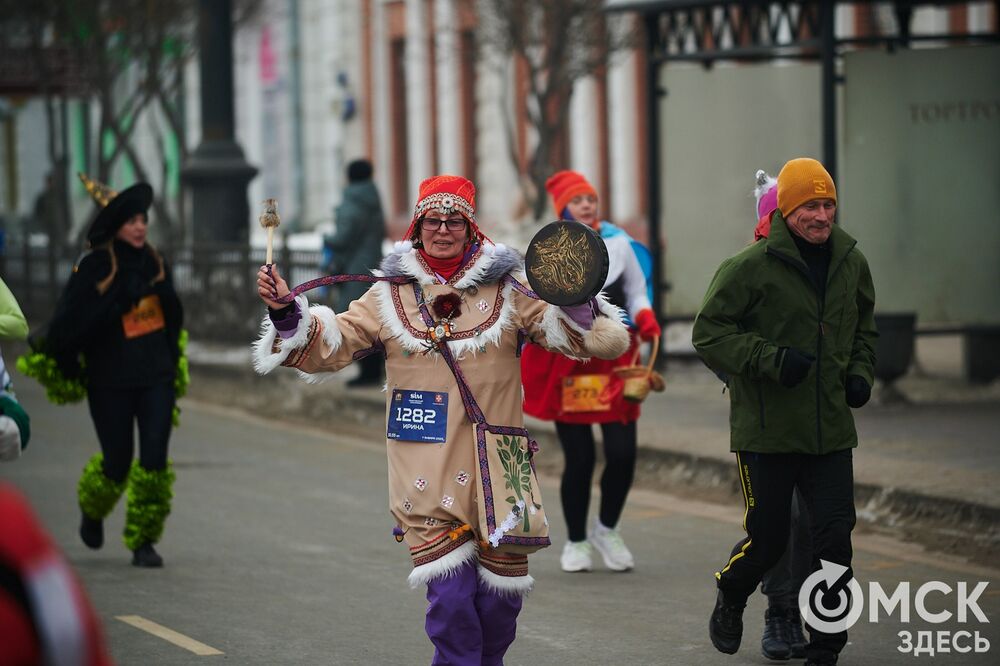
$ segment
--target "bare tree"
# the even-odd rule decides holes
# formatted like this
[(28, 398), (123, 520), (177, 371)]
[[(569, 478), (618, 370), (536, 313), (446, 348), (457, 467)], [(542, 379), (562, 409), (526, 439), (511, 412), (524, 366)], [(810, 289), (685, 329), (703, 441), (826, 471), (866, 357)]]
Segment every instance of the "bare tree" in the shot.
[[(603, 71), (612, 55), (634, 44), (635, 32), (629, 19), (609, 20), (602, 10), (603, 0), (479, 0), (479, 40), (485, 61), (494, 65), (506, 78), (512, 66), (522, 63), (526, 73), (524, 103), (522, 108), (504, 110), (509, 156), (519, 172), (521, 189), (535, 220), (542, 219), (546, 206), (544, 183), (555, 169), (554, 150), (567, 125), (570, 100), (575, 82)], [(535, 135), (533, 144), (523, 156), (516, 137), (517, 117), (523, 114)]]
[(41, 215), (35, 222), (43, 226), (49, 234), (50, 270), (55, 271), (55, 261), (67, 251), (66, 234), (70, 226), (69, 192), (66, 177), (69, 161), (69, 149), (66, 129), (69, 96), (80, 92), (85, 86), (76, 84), (74, 74), (87, 70), (77, 62), (71, 61), (65, 49), (53, 48), (52, 27), (54, 20), (55, 6), (53, 2), (38, 2), (26, 3), (15, 0), (0, 0), (0, 49), (4, 53), (0, 57), (14, 61), (22, 85), (28, 86), (24, 93), (33, 93), (42, 98), (45, 116), (49, 170), (45, 191), (40, 196), (46, 199), (41, 209), (36, 199), (36, 213)]
[[(150, 171), (133, 144), (133, 135), (144, 115), (162, 113), (183, 151), (184, 133), (182, 118), (176, 109), (181, 89), (175, 73), (193, 53), (189, 46), (194, 29), (194, 9), (192, 0), (73, 0), (54, 3), (54, 29), (59, 40), (70, 48), (77, 59), (90, 64), (89, 94), (99, 103), (98, 140), (94, 171), (99, 179), (107, 181), (115, 164), (122, 156), (126, 157), (139, 180), (150, 181)], [(153, 202), (158, 222), (162, 224), (168, 238), (173, 238), (176, 225), (172, 211), (179, 209), (179, 204), (169, 205), (162, 187)], [(168, 139), (161, 131), (153, 142), (160, 146)], [(147, 123), (154, 132), (160, 127), (157, 123)], [(110, 149), (105, 149), (105, 141), (109, 138)]]
[[(0, 45), (32, 50), (47, 114), (50, 160), (63, 218), (69, 219), (67, 172), (70, 154), (65, 140), (68, 97), (86, 97), (97, 101), (99, 110), (96, 147), (90, 169), (98, 179), (108, 182), (115, 164), (124, 156), (140, 181), (150, 181), (153, 175), (166, 184), (167, 144), (175, 140), (181, 164), (188, 157), (183, 105), (184, 69), (196, 52), (197, 0), (0, 0)], [(173, 199), (166, 187), (159, 189), (152, 205), (169, 241), (182, 243), (185, 225), (176, 221), (183, 212), (179, 197)], [(235, 0), (233, 21), (237, 26), (255, 17), (263, 0)], [(69, 61), (80, 78), (69, 88), (52, 67), (52, 53), (62, 56), (57, 62)], [(151, 161), (135, 148), (134, 135), (140, 125), (151, 136), (155, 151)]]

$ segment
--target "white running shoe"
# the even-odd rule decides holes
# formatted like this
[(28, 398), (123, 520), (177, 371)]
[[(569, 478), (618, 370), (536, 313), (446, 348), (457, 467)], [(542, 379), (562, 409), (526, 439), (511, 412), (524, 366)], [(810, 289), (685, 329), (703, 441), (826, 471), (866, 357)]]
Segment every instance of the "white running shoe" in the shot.
[(632, 554), (621, 537), (617, 528), (609, 528), (596, 521), (594, 527), (589, 536), (589, 540), (601, 555), (606, 566), (610, 569), (616, 571), (628, 571), (634, 567), (634, 559)]
[(564, 547), (560, 559), (561, 567), (564, 572), (578, 572), (591, 571), (592, 567), (592, 545), (587, 541), (580, 542), (567, 542)]

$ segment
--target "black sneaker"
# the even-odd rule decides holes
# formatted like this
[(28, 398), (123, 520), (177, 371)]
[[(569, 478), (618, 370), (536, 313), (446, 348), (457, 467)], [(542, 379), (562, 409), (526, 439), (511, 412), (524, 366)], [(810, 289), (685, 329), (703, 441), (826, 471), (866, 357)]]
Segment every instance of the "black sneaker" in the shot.
[(721, 589), (709, 622), (709, 636), (715, 648), (721, 652), (728, 654), (735, 654), (739, 649), (743, 628), (742, 617), (745, 605), (733, 605), (725, 602)]
[(103, 531), (103, 521), (91, 518), (81, 511), (81, 521), (79, 529), (79, 534), (81, 539), (86, 546), (95, 550), (100, 549), (103, 545), (104, 538)]
[(786, 624), (787, 638), (790, 648), (790, 657), (796, 659), (800, 659), (806, 656), (805, 649), (808, 642), (804, 635), (799, 608), (793, 607), (787, 608), (786, 615)]
[(761, 641), (762, 655), (768, 659), (781, 661), (788, 660), (791, 656), (791, 646), (788, 638), (787, 625), (787, 609), (776, 607), (765, 610), (765, 625)]
[(163, 566), (163, 559), (155, 550), (151, 543), (146, 543), (141, 545), (133, 551), (132, 566), (148, 568), (157, 568)]

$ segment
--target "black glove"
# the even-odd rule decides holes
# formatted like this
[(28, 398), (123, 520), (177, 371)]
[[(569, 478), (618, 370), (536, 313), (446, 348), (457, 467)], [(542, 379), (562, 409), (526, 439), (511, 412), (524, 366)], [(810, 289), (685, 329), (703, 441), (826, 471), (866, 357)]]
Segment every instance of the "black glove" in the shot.
[(67, 380), (74, 380), (79, 378), (82, 374), (82, 369), (80, 364), (78, 355), (75, 353), (59, 353), (54, 355), (54, 359), (58, 370)]
[(781, 347), (779, 351), (780, 366), (779, 381), (785, 388), (792, 388), (804, 380), (815, 361), (815, 357), (792, 347)]
[(865, 405), (869, 401), (871, 393), (871, 387), (863, 377), (856, 375), (850, 375), (847, 377), (845, 391), (847, 404), (852, 408), (859, 408)]

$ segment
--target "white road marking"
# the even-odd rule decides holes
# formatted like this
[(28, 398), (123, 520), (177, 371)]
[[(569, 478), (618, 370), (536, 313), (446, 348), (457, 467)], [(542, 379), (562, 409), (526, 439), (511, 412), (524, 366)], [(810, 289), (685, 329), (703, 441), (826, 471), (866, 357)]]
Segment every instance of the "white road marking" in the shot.
[(115, 616), (118, 620), (149, 633), (200, 656), (223, 655), (223, 652), (189, 637), (137, 615), (127, 615), (125, 616)]

